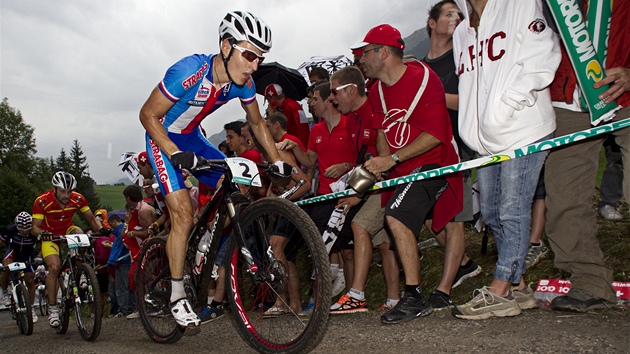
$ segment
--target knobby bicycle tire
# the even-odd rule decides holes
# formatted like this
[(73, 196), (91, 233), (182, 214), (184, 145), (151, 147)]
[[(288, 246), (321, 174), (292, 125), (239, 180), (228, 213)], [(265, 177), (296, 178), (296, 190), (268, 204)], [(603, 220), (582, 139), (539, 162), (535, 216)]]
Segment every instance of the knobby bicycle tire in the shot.
[(45, 287), (43, 291), (37, 290), (39, 298), (39, 310), (42, 316), (46, 316), (48, 315), (49, 307), (46, 293), (45, 289)]
[[(311, 218), (301, 209), (287, 200), (272, 197), (259, 200), (246, 208), (239, 221), (239, 225), (247, 240), (255, 240), (256, 245), (246, 245), (257, 269), (247, 268), (246, 256), (240, 251), (234, 229), (228, 251), (229, 261), (227, 283), (228, 295), (237, 327), (244, 340), (257, 351), (267, 353), (305, 353), (315, 348), (319, 343), (325, 334), (331, 301), (331, 291), (332, 283), (328, 256), (322, 238)], [(289, 241), (284, 249), (288, 260), (293, 260), (295, 271), (290, 264), (271, 264), (267, 256), (268, 249), (263, 249), (271, 235), (277, 235), (283, 232)], [(269, 308), (277, 301), (283, 302), (287, 309), (286, 313), (275, 311)], [(274, 274), (273, 280), (270, 276), (264, 281), (256, 282), (250, 272), (257, 274)], [(300, 311), (309, 301), (309, 297), (314, 301), (314, 307), (310, 313)], [(289, 310), (288, 305), (299, 306), (300, 310)]]
[(75, 303), (75, 316), (78, 328), (82, 338), (87, 341), (92, 341), (96, 340), (100, 333), (102, 318), (102, 300), (97, 278), (91, 266), (86, 263), (82, 263), (77, 265), (75, 274), (78, 293), (80, 304)]
[(58, 303), (60, 326), (56, 327), (55, 329), (58, 334), (64, 334), (67, 332), (69, 324), (70, 312), (73, 306), (73, 304), (70, 299), (68, 295), (68, 285), (67, 281), (64, 276), (65, 272), (61, 270), (58, 280), (58, 284), (61, 291), (61, 298), (60, 303)]
[(165, 344), (175, 343), (183, 336), (185, 329), (179, 326), (171, 314), (170, 309), (171, 279), (168, 258), (166, 252), (166, 237), (153, 237), (143, 247), (139, 256), (137, 269), (134, 275), (136, 279), (136, 292), (137, 306), (142, 324), (149, 337), (155, 342)]
[(24, 284), (17, 284), (16, 292), (17, 298), (17, 302), (15, 303), (16, 309), (16, 320), (21, 334), (30, 335), (33, 333), (33, 324), (32, 309), (27, 290)]

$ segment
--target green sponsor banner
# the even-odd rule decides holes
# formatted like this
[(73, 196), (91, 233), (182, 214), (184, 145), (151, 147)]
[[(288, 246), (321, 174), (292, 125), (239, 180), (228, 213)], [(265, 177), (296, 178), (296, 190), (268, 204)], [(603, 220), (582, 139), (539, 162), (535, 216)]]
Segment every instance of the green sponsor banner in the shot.
[[(372, 190), (391, 187), (416, 181), (444, 175), (456, 172), (497, 163), (551, 149), (566, 145), (621, 129), (630, 127), (630, 117), (626, 119), (599, 126), (532, 144), (526, 146), (506, 153), (483, 157), (439, 168), (384, 181), (376, 183)], [(349, 196), (357, 193), (351, 189), (311, 198), (296, 202), (297, 205), (305, 205)]]
[[(605, 78), (604, 66), (602, 65), (592, 41), (577, 0), (547, 0), (569, 58), (571, 62), (586, 105), (591, 117), (591, 124), (595, 125), (613, 118), (615, 111), (619, 109), (615, 101), (608, 104), (597, 97), (609, 88), (605, 86), (595, 90), (592, 85)], [(598, 34), (598, 40), (605, 45), (607, 36), (608, 19), (600, 19), (599, 21), (592, 20), (592, 27), (599, 23)], [(602, 0), (591, 0), (589, 6), (597, 6)], [(593, 10), (593, 18), (598, 11)], [(605, 37), (602, 42), (600, 37)], [(599, 7), (603, 9), (604, 5)]]

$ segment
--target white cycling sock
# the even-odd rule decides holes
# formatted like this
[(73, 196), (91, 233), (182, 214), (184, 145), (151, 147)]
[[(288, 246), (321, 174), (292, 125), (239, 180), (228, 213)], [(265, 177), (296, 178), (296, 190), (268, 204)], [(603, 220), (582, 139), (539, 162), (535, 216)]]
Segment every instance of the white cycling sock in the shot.
[(179, 279), (179, 280), (172, 279), (171, 282), (172, 290), (170, 299), (171, 303), (172, 303), (182, 298), (186, 298), (186, 295), (184, 287), (183, 279)]
[(210, 305), (211, 305), (212, 301), (214, 300), (214, 296), (208, 296), (207, 299), (207, 304)]

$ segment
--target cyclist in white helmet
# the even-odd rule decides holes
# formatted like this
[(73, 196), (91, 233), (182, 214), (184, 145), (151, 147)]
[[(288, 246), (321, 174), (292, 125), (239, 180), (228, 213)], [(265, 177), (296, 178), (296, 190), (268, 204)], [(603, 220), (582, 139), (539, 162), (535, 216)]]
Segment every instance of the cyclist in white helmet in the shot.
[[(1, 263), (5, 266), (13, 262), (34, 262), (34, 252), (37, 238), (31, 234), (32, 222), (32, 217), (28, 212), (22, 211), (15, 218), (15, 223), (4, 228), (0, 229), (0, 246), (4, 243), (7, 247)], [(34, 281), (35, 275), (32, 263), (25, 269), (25, 278), (27, 285), (31, 304), (34, 304), (35, 292), (35, 286)], [(0, 273), (0, 284), (4, 294), (2, 301), (5, 306), (10, 306), (10, 292), (7, 292), (9, 272), (5, 272)], [(37, 322), (38, 317), (33, 310), (33, 323)]]
[[(200, 129), (200, 122), (234, 97), (239, 99), (254, 133), (273, 162), (279, 165), (281, 173), (285, 171), (257, 103), (255, 85), (251, 75), (265, 59), (263, 55), (271, 49), (272, 41), (271, 31), (267, 24), (253, 14), (242, 11), (233, 11), (226, 14), (219, 27), (219, 53), (214, 55), (197, 54), (183, 58), (170, 67), (141, 109), (140, 119), (146, 131), (146, 149), (170, 213), (172, 227), (167, 243), (167, 251), (172, 278), (171, 311), (178, 324), (185, 327), (199, 327), (200, 321), (186, 297), (182, 280), (183, 276), (187, 234), (192, 226), (193, 212), (189, 194), (184, 184), (181, 169), (190, 169), (196, 167), (197, 155), (210, 159), (225, 158), (224, 154), (204, 138)], [(207, 186), (215, 186), (220, 175), (200, 172), (194, 175)]]
[(103, 234), (108, 234), (110, 229), (104, 229), (101, 224), (92, 213), (84, 196), (74, 190), (77, 183), (75, 177), (68, 172), (58, 171), (53, 175), (52, 180), (53, 189), (45, 192), (37, 197), (33, 205), (33, 218), (31, 235), (42, 235), (42, 246), (41, 252), (49, 272), (45, 282), (47, 294), (50, 306), (49, 313), (49, 326), (54, 327), (60, 326), (59, 309), (57, 305), (58, 277), (61, 264), (59, 244), (51, 241), (51, 235), (79, 234), (84, 232), (78, 226), (74, 225), (72, 219), (76, 211), (80, 211), (95, 230), (99, 230)]

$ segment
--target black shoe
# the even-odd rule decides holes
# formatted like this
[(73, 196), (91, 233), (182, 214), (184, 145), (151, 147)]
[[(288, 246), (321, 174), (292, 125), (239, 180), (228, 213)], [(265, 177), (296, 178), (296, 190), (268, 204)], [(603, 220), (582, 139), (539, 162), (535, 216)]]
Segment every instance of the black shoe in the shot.
[(384, 324), (396, 324), (406, 322), (421, 316), (425, 316), (430, 314), (432, 310), (428, 305), (426, 299), (422, 294), (418, 297), (409, 292), (405, 292), (404, 295), (393, 309), (381, 316), (381, 322)]
[(430, 295), (427, 301), (427, 305), (434, 310), (442, 310), (450, 308), (454, 306), (451, 300), (450, 296), (438, 290), (434, 290)]
[(452, 289), (453, 289), (460, 285), (463, 281), (467, 279), (475, 276), (479, 274), (482, 270), (480, 266), (470, 258), (466, 265), (460, 266), (456, 275), (453, 281)]
[(573, 288), (566, 294), (568, 295), (559, 296), (553, 299), (551, 303), (551, 309), (559, 311), (568, 311), (585, 312), (593, 310), (609, 309), (613, 309), (617, 307), (615, 303), (602, 298), (598, 298), (587, 290)]

